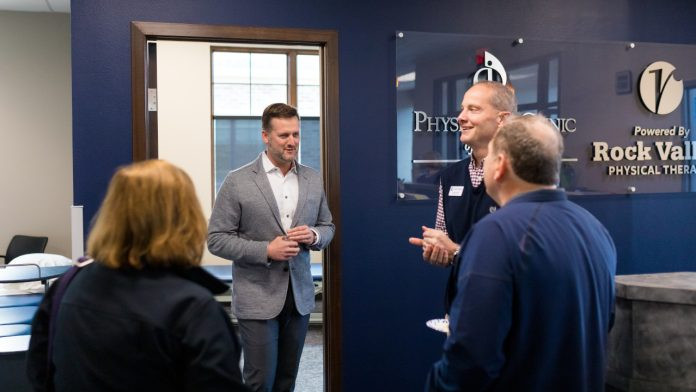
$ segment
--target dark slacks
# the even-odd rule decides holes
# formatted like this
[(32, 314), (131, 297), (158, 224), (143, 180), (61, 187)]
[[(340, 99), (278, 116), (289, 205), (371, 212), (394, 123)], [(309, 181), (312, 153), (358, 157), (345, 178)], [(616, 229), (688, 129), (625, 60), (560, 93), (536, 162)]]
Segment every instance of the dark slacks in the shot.
[(269, 320), (258, 320), (238, 319), (244, 360), (243, 375), (245, 384), (254, 391), (261, 392), (290, 392), (294, 390), (295, 382), (309, 322), (309, 315), (302, 316), (297, 311), (292, 290), (289, 286), (284, 306), (279, 315)]

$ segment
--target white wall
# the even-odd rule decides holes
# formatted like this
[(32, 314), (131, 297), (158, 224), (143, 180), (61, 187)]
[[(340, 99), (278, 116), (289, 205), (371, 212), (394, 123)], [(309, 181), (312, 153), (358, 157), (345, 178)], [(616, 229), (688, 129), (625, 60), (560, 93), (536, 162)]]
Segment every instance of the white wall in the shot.
[(0, 12), (0, 255), (4, 253), (13, 234), (43, 235), (49, 238), (46, 252), (71, 256), (70, 225), (70, 206), (73, 199), (72, 182), (72, 150), (70, 14)]
[[(158, 157), (169, 161), (183, 169), (192, 179), (205, 217), (209, 218), (212, 211), (214, 188), (212, 158), (213, 150), (211, 108), (211, 43), (182, 41), (157, 41)], [(210, 254), (206, 249), (202, 260), (203, 264), (228, 264), (229, 261)], [(322, 252), (311, 251), (311, 262), (320, 263), (322, 259)], [(224, 45), (216, 42), (216, 46)]]
[[(167, 160), (180, 167), (192, 178), (205, 217), (209, 218), (212, 211), (213, 192), (212, 165), (210, 50), (210, 43), (201, 42), (158, 41), (157, 46), (158, 123), (158, 157)], [(230, 262), (211, 254), (206, 249), (202, 262), (206, 264), (225, 264)]]

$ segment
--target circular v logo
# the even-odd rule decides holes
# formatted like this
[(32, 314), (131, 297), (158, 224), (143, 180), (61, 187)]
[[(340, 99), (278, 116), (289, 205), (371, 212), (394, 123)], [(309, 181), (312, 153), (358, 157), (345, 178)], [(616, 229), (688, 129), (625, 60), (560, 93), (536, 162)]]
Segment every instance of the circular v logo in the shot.
[(644, 106), (650, 111), (657, 114), (665, 115), (674, 111), (681, 104), (684, 89), (682, 80), (676, 80), (674, 73), (676, 69), (672, 64), (664, 61), (657, 61), (647, 66), (640, 75), (639, 82), (639, 95)]

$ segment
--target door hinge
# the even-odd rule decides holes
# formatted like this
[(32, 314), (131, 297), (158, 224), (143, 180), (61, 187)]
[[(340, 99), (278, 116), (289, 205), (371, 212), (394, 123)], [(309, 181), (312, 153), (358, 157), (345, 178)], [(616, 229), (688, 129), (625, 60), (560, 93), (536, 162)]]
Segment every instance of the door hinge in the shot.
[(157, 89), (155, 88), (148, 88), (147, 101), (148, 111), (152, 112), (156, 112), (157, 110)]

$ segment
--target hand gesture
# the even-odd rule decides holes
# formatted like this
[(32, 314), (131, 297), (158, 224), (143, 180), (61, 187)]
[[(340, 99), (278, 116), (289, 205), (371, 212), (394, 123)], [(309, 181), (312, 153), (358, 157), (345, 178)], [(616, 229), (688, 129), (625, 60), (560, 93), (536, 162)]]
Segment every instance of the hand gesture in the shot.
[(299, 243), (310, 245), (314, 242), (315, 238), (314, 233), (308, 226), (305, 225), (292, 228), (287, 231), (287, 239)]
[(268, 244), (267, 249), (268, 258), (278, 261), (285, 261), (295, 256), (299, 253), (299, 244), (295, 241), (289, 240), (284, 236), (279, 236), (274, 239)]
[(446, 249), (439, 245), (432, 245), (426, 242), (423, 247), (423, 258), (425, 261), (437, 266), (445, 267), (449, 266), (452, 262), (453, 258), (453, 253), (448, 252)]
[(421, 246), (423, 250), (423, 259), (427, 262), (437, 266), (445, 267), (450, 265), (453, 259), (454, 252), (459, 249), (459, 246), (450, 239), (445, 232), (438, 230), (422, 226), (423, 234), (423, 238), (412, 237), (408, 240), (412, 245)]
[(450, 253), (453, 253), (461, 247), (456, 243), (451, 240), (444, 231), (439, 230), (422, 226), (423, 234), (423, 238), (426, 243), (433, 245), (437, 245)]

